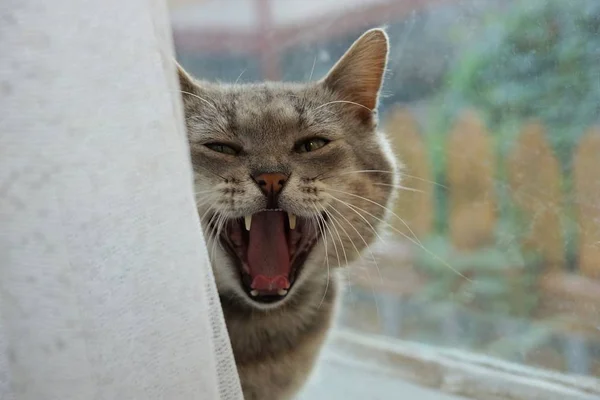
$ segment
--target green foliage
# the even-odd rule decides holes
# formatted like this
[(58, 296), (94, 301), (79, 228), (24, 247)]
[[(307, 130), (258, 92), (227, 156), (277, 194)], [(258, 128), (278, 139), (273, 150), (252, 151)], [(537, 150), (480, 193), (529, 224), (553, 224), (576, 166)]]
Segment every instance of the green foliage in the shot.
[[(440, 236), (433, 236), (421, 242), (428, 251), (419, 252), (414, 263), (419, 269), (432, 278), (430, 282), (420, 294), (421, 300), (434, 301), (452, 301), (482, 311), (507, 316), (529, 316), (536, 305), (538, 299), (535, 287), (538, 261), (535, 256), (522, 253), (517, 244), (513, 242), (506, 243), (498, 239), (496, 245), (466, 253), (455, 250), (447, 238)], [(496, 235), (501, 238), (501, 231)]]
[[(550, 143), (566, 172), (563, 189), (569, 201), (572, 192), (569, 172), (573, 150), (582, 134), (592, 125), (600, 121), (600, 0), (565, 1), (561, 0), (533, 0), (513, 3), (506, 13), (491, 15), (486, 26), (475, 41), (464, 50), (446, 77), (444, 88), (434, 103), (427, 128), (426, 142), (433, 166), (434, 181), (445, 184), (447, 136), (461, 111), (475, 108), (484, 119), (493, 138), (498, 162), (495, 179), (500, 221), (495, 248), (480, 250), (483, 258), (477, 266), (462, 255), (453, 255), (450, 243), (440, 238), (433, 245), (440, 249), (438, 255), (457, 268), (471, 268), (479, 274), (487, 274), (499, 260), (505, 262), (511, 251), (505, 252), (506, 246), (514, 246), (514, 252), (529, 227), (523, 225), (517, 208), (513, 205), (507, 184), (505, 161), (524, 123), (531, 119), (539, 119), (544, 123)], [(568, 263), (573, 264), (577, 257), (576, 236), (577, 228), (574, 224), (573, 210), (567, 208), (563, 217)], [(447, 230), (447, 193), (443, 187), (436, 187), (436, 232), (442, 236)], [(484, 280), (475, 286), (475, 292), (484, 286), (490, 293), (497, 293), (497, 305), (490, 306), (504, 308), (502, 297), (509, 298), (510, 287), (502, 289)], [(437, 285), (438, 296), (452, 292), (455, 280), (443, 278)], [(535, 264), (534, 260), (522, 263), (526, 269)], [(498, 278), (497, 284), (509, 284)], [(518, 263), (511, 262), (514, 269)]]
[(493, 133), (503, 137), (504, 150), (509, 147), (515, 132), (514, 128), (530, 118), (541, 119), (548, 128), (550, 142), (565, 168), (569, 169), (571, 152), (575, 144), (586, 128), (600, 120), (600, 1), (594, 0), (565, 1), (561, 0), (533, 0), (514, 4), (508, 13), (495, 18), (483, 32), (480, 39), (464, 52), (446, 79), (446, 87), (439, 101), (439, 116), (437, 131), (447, 131), (458, 112), (468, 107), (477, 109), (482, 113)]

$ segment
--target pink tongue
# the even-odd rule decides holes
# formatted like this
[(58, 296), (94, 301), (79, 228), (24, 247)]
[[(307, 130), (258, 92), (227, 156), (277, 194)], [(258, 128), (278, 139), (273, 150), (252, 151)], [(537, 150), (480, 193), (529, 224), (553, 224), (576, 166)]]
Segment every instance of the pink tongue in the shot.
[(247, 256), (249, 267), (250, 276), (252, 280), (251, 288), (260, 291), (275, 291), (289, 288), (290, 258), (287, 240), (285, 233), (285, 213), (280, 211), (265, 211), (253, 215), (249, 237), (248, 251)]

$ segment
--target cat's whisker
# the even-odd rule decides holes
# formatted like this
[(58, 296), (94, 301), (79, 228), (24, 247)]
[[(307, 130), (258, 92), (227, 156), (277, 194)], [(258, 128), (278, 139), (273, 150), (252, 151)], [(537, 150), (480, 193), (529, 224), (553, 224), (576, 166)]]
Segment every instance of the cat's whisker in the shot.
[[(334, 247), (334, 250), (336, 254), (338, 264), (336, 265), (341, 268), (341, 263), (337, 246), (336, 242), (329, 224), (327, 224), (323, 216), (319, 213), (319, 217), (321, 220), (323, 224), (324, 228), (326, 228), (329, 233), (331, 240), (332, 243)], [(319, 211), (318, 209), (315, 205), (315, 209), (318, 213)]]
[[(363, 242), (372, 259), (374, 264), (379, 273), (380, 269), (374, 254), (371, 249), (369, 245), (363, 236), (353, 224), (338, 210), (334, 206), (330, 206), (331, 210), (335, 211), (356, 233)], [(378, 318), (380, 317), (378, 301), (373, 284), (370, 272), (367, 266), (366, 270), (369, 281), (371, 283), (371, 287), (373, 298), (375, 302)], [(357, 247), (352, 240), (343, 226), (338, 220), (339, 225), (349, 238), (351, 243), (359, 256), (366, 262)], [(378, 276), (381, 276), (380, 272)]]
[[(211, 249), (215, 249), (214, 248), (215, 241), (219, 239), (218, 238), (215, 230), (213, 221), (217, 218), (217, 219), (221, 216), (216, 211), (209, 219), (207, 223), (208, 235), (206, 239), (207, 243), (207, 248), (212, 243)], [(214, 252), (212, 251), (208, 253), (211, 264), (213, 263), (214, 259)], [(213, 208), (211, 206), (207, 211), (207, 212)]]
[[(325, 209), (326, 214), (331, 218), (335, 228), (336, 224), (336, 222), (339, 227), (344, 233), (350, 242), (356, 252), (358, 256), (364, 259), (362, 254), (358, 249), (354, 242), (348, 233), (343, 226), (335, 216), (330, 212), (326, 210)], [(348, 261), (346, 256), (346, 262), (348, 265)], [(344, 247), (342, 243), (342, 249), (344, 249)], [(339, 242), (344, 243), (341, 241), (341, 237)], [(336, 229), (337, 231), (337, 226)]]
[(317, 57), (317, 55), (315, 55), (312, 66), (309, 78), (308, 79), (309, 83), (312, 79), (313, 75), (315, 69)]
[[(228, 217), (224, 215), (223, 216), (223, 217), (218, 228), (218, 234), (221, 235), (224, 229), (225, 229), (228, 222)], [(224, 249), (222, 244), (220, 240), (219, 243), (219, 245), (223, 251)]]
[(390, 209), (388, 207), (384, 206), (377, 202), (362, 196), (352, 193), (329, 188), (325, 191), (331, 191), (351, 196), (365, 201), (375, 205), (379, 207), (388, 212), (399, 220), (408, 230), (412, 235), (415, 241), (421, 246), (421, 243), (417, 236), (410, 227), (403, 219)]
[[(315, 54), (315, 56), (311, 70), (310, 75), (308, 79), (309, 83), (312, 79), (316, 63), (317, 56)], [(301, 98), (303, 105), (306, 105), (306, 98), (308, 94), (308, 91), (306, 90), (305, 89), (304, 93)], [(300, 98), (300, 97), (292, 95), (291, 96), (293, 97)]]
[[(338, 226), (343, 230), (347, 237), (350, 242), (357, 252), (359, 258), (364, 261), (363, 255), (359, 252), (351, 238), (345, 230), (339, 223), (331, 212), (325, 209), (324, 211), (325, 213), (331, 221), (331, 225), (336, 232), (338, 237), (341, 249), (342, 249), (346, 265), (346, 267), (350, 265), (345, 248), (343, 240), (339, 232)], [(344, 269), (343, 275), (346, 281), (346, 286), (349, 290), (352, 294), (352, 286), (348, 273), (345, 272), (350, 270), (348, 269)]]
[[(203, 221), (207, 214), (209, 212), (215, 209), (214, 208), (212, 205), (207, 208), (207, 209), (200, 218), (200, 222), (202, 226), (203, 222)], [(216, 215), (215, 213), (207, 223), (208, 224), (207, 227), (210, 228), (210, 220)]]
[(196, 165), (193, 167), (198, 168), (200, 168), (207, 172), (216, 176), (220, 178), (225, 181), (227, 180), (226, 178), (206, 168), (201, 166)]
[[(212, 196), (208, 195), (209, 196), (203, 196), (202, 198), (198, 198), (197, 196), (203, 193), (195, 193), (195, 197), (194, 195), (196, 207), (198, 208), (205, 205), (205, 204), (209, 202), (213, 199)], [(213, 192), (211, 191), (207, 191), (207, 193)]]
[(383, 223), (395, 232), (399, 234), (408, 240), (412, 243), (416, 245), (430, 256), (441, 263), (448, 268), (458, 275), (470, 282), (474, 282), (472, 280), (453, 267), (445, 261), (425, 247), (420, 242), (416, 241), (384, 220), (361, 208), (355, 205), (350, 204), (343, 201), (329, 194), (333, 199), (338, 201), (345, 205), (349, 208), (356, 212), (357, 214), (361, 215), (357, 210), (361, 211)]
[(216, 111), (218, 112), (218, 110), (216, 106), (213, 103), (206, 99), (200, 96), (190, 92), (184, 91), (179, 91), (183, 94), (184, 94), (197, 98), (210, 106)]
[(205, 227), (203, 228), (207, 230), (208, 230), (209, 234), (212, 233), (213, 229), (213, 220), (219, 216), (216, 212), (212, 214), (208, 220), (205, 225), (203, 222), (202, 222), (207, 213), (214, 210), (212, 206), (210, 206), (205, 212), (201, 218), (200, 220), (201, 222), (201, 226)]
[(209, 198), (208, 196), (206, 197), (198, 198), (195, 196), (194, 195), (195, 204), (197, 208), (202, 206), (207, 203)]
[(433, 185), (437, 186), (444, 189), (448, 189), (448, 187), (447, 186), (440, 183), (420, 177), (413, 175), (408, 174), (404, 172), (400, 172), (401, 177), (402, 176), (405, 176), (413, 179), (432, 184)]
[[(210, 217), (208, 221), (207, 222), (207, 228), (211, 228), (212, 230), (212, 223), (214, 219), (218, 217), (218, 213), (214, 212)], [(212, 205), (208, 207), (208, 208), (203, 215), (203, 216), (201, 219), (201, 220), (205, 217), (207, 213), (211, 211), (216, 211), (216, 209)]]
[[(341, 249), (342, 249), (345, 261), (345, 264), (347, 267), (348, 263), (349, 265), (347, 256), (342, 239), (336, 226), (335, 223), (332, 223), (332, 227), (335, 231), (337, 235), (340, 245)], [(324, 213), (329, 217), (327, 218), (331, 218), (331, 214), (328, 210), (324, 210)], [(338, 256), (338, 266), (342, 266), (341, 265), (339, 258), (339, 254)], [(335, 247), (335, 239), (333, 242)], [(337, 252), (337, 247), (336, 249), (336, 254)], [(328, 226), (329, 228), (329, 223)]]
[(412, 192), (425, 193), (424, 191), (413, 188), (408, 187), (400, 185), (389, 184), (383, 183), (373, 183), (373, 185), (378, 186), (384, 186), (393, 188)]
[[(198, 212), (200, 208), (207, 206), (211, 199), (208, 197), (200, 201), (195, 203), (197, 211), (198, 209)], [(205, 225), (203, 223), (203, 218), (201, 217), (200, 219), (201, 225)], [(208, 210), (210, 210), (210, 206), (208, 206), (208, 209), (204, 212), (203, 216), (205, 215)]]
[(222, 245), (219, 239), (219, 237), (226, 222), (226, 218), (224, 214), (221, 213), (224, 207), (222, 205), (217, 212), (216, 210), (216, 215), (218, 215), (217, 222), (216, 220), (214, 231), (213, 243), (211, 251), (211, 257), (214, 261), (215, 257), (214, 256), (215, 254), (216, 244), (219, 243), (219, 245), (222, 249)]
[(205, 212), (202, 217), (201, 219), (201, 223), (204, 218), (208, 212), (213, 211), (213, 213), (210, 217), (206, 224), (206, 228), (208, 229), (209, 234), (210, 234), (214, 233), (216, 220), (221, 216), (213, 206), (210, 206)]
[(246, 68), (243, 70), (242, 71), (237, 78), (234, 83), (234, 85), (236, 85), (242, 76), (247, 70), (247, 68)]
[[(364, 221), (369, 227), (373, 232), (379, 240), (383, 242), (383, 240), (377, 231), (367, 219), (358, 212), (352, 208), (349, 204), (335, 197), (328, 193), (327, 193), (331, 198), (335, 200), (340, 202), (348, 207), (364, 220)], [(378, 272), (380, 279), (380, 280), (383, 284), (383, 277), (382, 277), (380, 269), (378, 267)]]
[(316, 222), (324, 242), (325, 259), (327, 268), (327, 276), (326, 285), (324, 291), (323, 296), (317, 308), (319, 310), (322, 305), (327, 293), (329, 286), (330, 275), (330, 271), (329, 258), (327, 248), (328, 246), (326, 234), (325, 230), (321, 223), (324, 223), (323, 218), (315, 207), (316, 212), (315, 217), (316, 215)]
[(314, 111), (316, 111), (326, 106), (334, 104), (349, 104), (353, 105), (358, 106), (367, 110), (370, 112), (374, 112), (370, 108), (358, 103), (350, 101), (344, 100), (334, 100), (336, 101), (331, 101), (323, 104), (315, 108)]
[[(337, 212), (339, 216), (345, 220), (354, 230), (362, 241), (369, 252), (374, 263), (376, 267), (381, 282), (383, 282), (383, 280), (378, 263), (377, 263), (375, 255), (374, 255), (369, 244), (364, 237), (352, 223), (338, 210), (332, 207), (333, 210)], [(357, 213), (357, 215), (361, 216), (361, 215)]]
[[(420, 181), (427, 182), (445, 189), (448, 189), (447, 186), (437, 182), (413, 175), (408, 174), (400, 170), (396, 171), (374, 170), (358, 170), (354, 171), (348, 171), (342, 172), (338, 174), (328, 176), (328, 177), (321, 178), (322, 180), (342, 176), (340, 175), (345, 175), (357, 173), (376, 173), (393, 174), (391, 175), (397, 174), (415, 179)], [(318, 178), (318, 176), (314, 178)]]
[(212, 189), (208, 190), (206, 190), (194, 192), (194, 195), (199, 195), (206, 194), (214, 192), (214, 190)]
[[(335, 239), (330, 228), (316, 206), (314, 206), (318, 216), (323, 226), (323, 232), (325, 236), (326, 230), (329, 232), (334, 248), (336, 254), (338, 266), (339, 268), (341, 265), (341, 263), (337, 246)], [(326, 296), (329, 285), (330, 275), (330, 268), (328, 262), (328, 275), (326, 287), (323, 296), (319, 305), (318, 308), (319, 310)], [(327, 242), (325, 239), (325, 245), (327, 248)], [(326, 256), (326, 257), (328, 261), (328, 257)]]
[(400, 170), (393, 171), (379, 170), (357, 170), (353, 171), (346, 171), (330, 175), (326, 175), (326, 171), (314, 177), (313, 179), (317, 179), (319, 178), (322, 180), (330, 179), (351, 174), (358, 173), (379, 173), (395, 175), (396, 174), (400, 174)]
[(225, 226), (227, 220), (225, 217), (221, 222), (219, 227), (215, 235), (215, 240), (213, 244), (213, 258), (214, 256), (214, 252), (215, 248), (214, 244), (217, 243), (219, 247), (222, 251), (226, 251), (225, 250), (221, 241), (220, 239), (219, 241), (219, 236), (221, 235), (222, 231)]
[[(332, 237), (332, 241), (334, 245), (335, 250), (338, 261), (338, 267), (342, 266), (341, 265), (339, 255), (335, 241), (335, 239), (333, 235), (331, 227), (336, 233), (344, 256), (345, 262), (345, 266), (348, 266), (349, 264), (348, 260), (343, 241), (339, 233), (339, 231), (332, 219), (332, 223), (327, 225), (328, 228)], [(326, 216), (327, 216), (330, 220), (332, 216), (329, 211), (325, 209), (324, 212)]]

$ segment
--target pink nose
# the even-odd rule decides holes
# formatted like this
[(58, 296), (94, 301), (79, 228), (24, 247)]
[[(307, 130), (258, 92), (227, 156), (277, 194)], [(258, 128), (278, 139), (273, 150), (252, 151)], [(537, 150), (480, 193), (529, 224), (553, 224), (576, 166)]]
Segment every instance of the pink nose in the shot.
[(262, 275), (257, 275), (253, 280), (251, 284), (251, 288), (255, 290), (264, 291), (273, 291), (283, 289), (289, 289), (290, 285), (289, 281), (287, 277), (283, 275), (279, 275), (275, 277), (269, 277)]
[(281, 173), (264, 173), (254, 177), (255, 180), (265, 195), (270, 196), (278, 195), (280, 193), (288, 178), (287, 176)]

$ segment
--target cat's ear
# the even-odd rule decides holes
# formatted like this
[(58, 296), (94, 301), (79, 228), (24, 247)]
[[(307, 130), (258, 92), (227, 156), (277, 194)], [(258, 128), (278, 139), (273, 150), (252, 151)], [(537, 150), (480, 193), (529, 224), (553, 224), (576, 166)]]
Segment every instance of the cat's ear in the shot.
[(365, 113), (367, 109), (373, 111), (377, 108), (378, 97), (387, 63), (389, 43), (387, 35), (383, 29), (372, 29), (363, 34), (349, 49), (333, 67), (321, 83), (340, 96), (342, 100), (358, 103)]
[(194, 93), (197, 86), (194, 81), (194, 80), (183, 68), (176, 60), (175, 62), (180, 86), (180, 90), (184, 92)]

